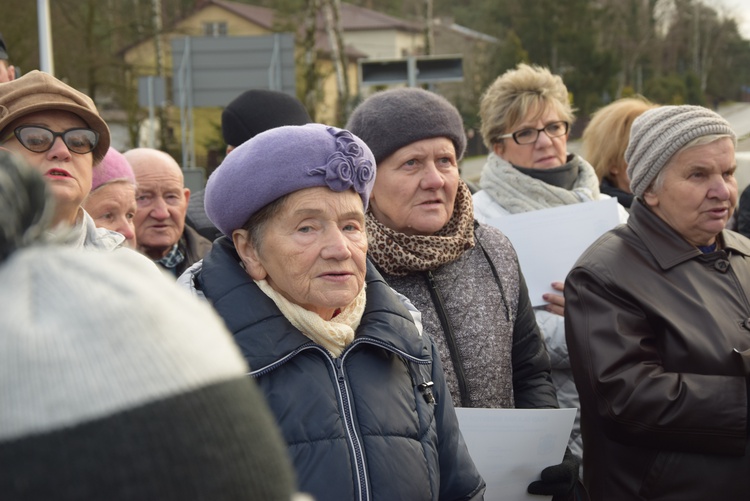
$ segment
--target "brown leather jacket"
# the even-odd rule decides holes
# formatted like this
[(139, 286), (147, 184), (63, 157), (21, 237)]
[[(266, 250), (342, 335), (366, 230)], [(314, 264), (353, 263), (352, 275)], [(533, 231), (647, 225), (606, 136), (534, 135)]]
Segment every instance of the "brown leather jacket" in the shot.
[(721, 249), (704, 255), (637, 199), (627, 223), (605, 234), (583, 254), (566, 280), (566, 335), (574, 376), (580, 395), (584, 449), (584, 482), (593, 500), (750, 500), (750, 449), (748, 445), (747, 375), (750, 371), (750, 240), (728, 230), (720, 233)]

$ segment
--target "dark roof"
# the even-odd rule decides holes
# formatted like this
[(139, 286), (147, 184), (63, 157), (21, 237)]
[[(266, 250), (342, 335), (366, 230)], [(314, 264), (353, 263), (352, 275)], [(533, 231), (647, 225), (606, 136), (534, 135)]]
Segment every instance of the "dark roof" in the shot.
[[(389, 29), (395, 29), (414, 32), (421, 31), (416, 24), (405, 21), (368, 9), (341, 2), (341, 14), (342, 28), (346, 31), (359, 31)], [(275, 13), (273, 9), (225, 0), (203, 0), (196, 3), (195, 8), (185, 17), (190, 17), (199, 11), (211, 5), (216, 5), (246, 20), (271, 31), (275, 29), (274, 23)], [(326, 34), (322, 14), (317, 18), (318, 28), (316, 38), (316, 49), (322, 52), (330, 53), (330, 43)], [(366, 57), (364, 53), (347, 44), (345, 51), (348, 58), (355, 59)], [(140, 40), (119, 50), (118, 53), (123, 54), (144, 40)]]
[(273, 23), (275, 14), (274, 10), (263, 7), (241, 3), (222, 0), (209, 0), (196, 4), (195, 12), (209, 5), (213, 4), (221, 7), (260, 26), (270, 30), (273, 28)]
[[(374, 11), (342, 3), (341, 8), (342, 26), (345, 31), (392, 28), (407, 29), (416, 29), (408, 23)], [(224, 0), (205, 0), (196, 5), (194, 13), (210, 5), (216, 5), (243, 18), (248, 21), (270, 30), (274, 29), (274, 21), (275, 11), (268, 8)], [(330, 42), (325, 31), (322, 13), (317, 18), (318, 26), (316, 37), (316, 49), (327, 54), (331, 52)], [(344, 48), (346, 56), (352, 59), (358, 59), (367, 56), (352, 46), (348, 45)]]
[[(422, 31), (418, 24), (406, 21), (369, 9), (342, 2), (341, 7), (341, 18), (342, 28), (346, 31), (356, 31), (394, 29), (415, 32)], [(245, 19), (268, 29), (273, 28), (274, 13), (272, 9), (224, 0), (205, 0), (196, 5), (196, 11), (212, 4), (219, 6)], [(317, 19), (318, 29), (324, 29), (323, 15), (319, 14)]]
[(341, 2), (341, 14), (342, 28), (346, 31), (357, 31), (387, 29), (394, 29), (413, 32), (419, 32), (423, 30), (418, 24), (400, 19), (369, 9)]

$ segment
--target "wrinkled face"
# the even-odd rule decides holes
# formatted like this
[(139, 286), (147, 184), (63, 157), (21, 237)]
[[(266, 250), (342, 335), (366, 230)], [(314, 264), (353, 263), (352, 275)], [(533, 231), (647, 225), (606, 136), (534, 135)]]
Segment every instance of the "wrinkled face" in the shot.
[(249, 275), (256, 280), (266, 279), (271, 287), (290, 301), (330, 321), (336, 311), (351, 304), (363, 288), (366, 270), (367, 237), (365, 232), (363, 204), (359, 195), (352, 190), (336, 193), (322, 186), (300, 190), (291, 194), (278, 212), (265, 224), (261, 240), (257, 246), (249, 240), (246, 230), (235, 230), (233, 237), (236, 249), (244, 264)]
[(25, 148), (12, 133), (16, 128), (23, 125), (35, 125), (45, 127), (55, 132), (61, 132), (76, 128), (88, 128), (87, 124), (78, 116), (70, 112), (55, 110), (48, 110), (25, 115), (6, 127), (0, 140), (8, 139), (1, 146), (21, 156), (33, 168), (42, 174), (50, 187), (51, 192), (55, 200), (55, 211), (54, 224), (64, 222), (74, 224), (81, 204), (91, 190), (93, 171), (93, 153), (80, 154), (71, 152), (60, 137), (56, 137), (51, 149), (41, 153), (35, 153)]
[[(567, 152), (567, 140), (568, 134), (551, 138), (542, 130), (534, 143), (519, 145), (511, 138), (506, 138), (493, 145), (493, 150), (497, 155), (513, 165), (524, 168), (547, 169), (563, 166), (566, 162)], [(524, 119), (515, 124), (507, 133), (512, 133), (526, 129), (541, 129), (551, 123), (558, 122), (562, 120), (558, 112), (551, 107), (547, 107), (539, 117), (536, 109), (532, 109)]]
[(732, 140), (728, 138), (722, 138), (705, 145), (695, 146), (678, 152), (664, 168), (662, 187), (650, 187), (644, 194), (643, 200), (656, 214), (684, 237), (691, 244), (697, 246), (713, 245), (717, 234), (723, 230), (735, 207), (737, 200), (738, 188), (734, 173), (736, 169), (735, 152)]
[(168, 160), (164, 160), (161, 156), (155, 155), (151, 157), (130, 160), (136, 177), (137, 185), (137, 209), (135, 220), (136, 236), (139, 250), (154, 260), (165, 256), (179, 240), (183, 233), (190, 192), (184, 185), (184, 178), (179, 167)]
[(444, 137), (437, 137), (418, 141), (401, 148), (378, 164), (376, 180), (370, 199), (370, 208), (374, 216), (387, 227), (407, 235), (431, 235), (441, 229), (452, 217), (459, 179), (458, 163), (452, 141)]
[(101, 186), (90, 193), (88, 197), (84, 200), (83, 207), (94, 220), (97, 227), (102, 227), (122, 234), (125, 238), (125, 245), (136, 250), (136, 237), (134, 219), (137, 210), (135, 186), (128, 182), (116, 181)]

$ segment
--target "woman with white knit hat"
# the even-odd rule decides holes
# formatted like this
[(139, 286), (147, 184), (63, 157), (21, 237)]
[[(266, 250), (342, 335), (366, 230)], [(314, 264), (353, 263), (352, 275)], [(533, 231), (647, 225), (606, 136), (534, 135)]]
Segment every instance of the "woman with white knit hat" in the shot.
[(584, 482), (593, 500), (622, 501), (639, 499), (693, 501), (750, 499), (750, 451), (748, 409), (750, 392), (750, 240), (724, 228), (737, 202), (735, 149), (736, 137), (727, 121), (709, 109), (696, 106), (663, 106), (645, 112), (634, 121), (625, 158), (635, 199), (628, 222), (606, 233), (583, 254), (566, 280), (566, 331), (571, 363), (580, 395), (584, 447)]
[(0, 422), (0, 498), (18, 501), (129, 501), (152, 500), (179, 501), (288, 501), (294, 497), (294, 475), (279, 432), (256, 384), (246, 376), (248, 368), (218, 316), (205, 304), (179, 289), (171, 279), (154, 273), (153, 265), (135, 252), (103, 252), (57, 244), (46, 230), (54, 217), (49, 187), (40, 174), (22, 165), (17, 157), (0, 150)]

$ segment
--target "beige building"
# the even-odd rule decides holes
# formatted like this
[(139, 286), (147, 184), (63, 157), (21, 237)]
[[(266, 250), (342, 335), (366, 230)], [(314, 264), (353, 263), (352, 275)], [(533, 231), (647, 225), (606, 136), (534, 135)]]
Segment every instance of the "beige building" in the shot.
[[(304, 77), (309, 56), (303, 52), (303, 20), (281, 19), (272, 9), (224, 0), (205, 0), (197, 4), (193, 12), (170, 27), (166, 27), (158, 43), (152, 37), (124, 50), (123, 57), (132, 70), (133, 86), (139, 76), (157, 75), (157, 56), (161, 54), (162, 67), (167, 80), (167, 87), (171, 90), (172, 61), (170, 41), (174, 38), (188, 36), (199, 37), (262, 36), (284, 31), (283, 27), (291, 25), (299, 28), (295, 36), (297, 48), (297, 97), (304, 102), (315, 121), (337, 125), (336, 118), (338, 89), (330, 42), (322, 15), (318, 15), (314, 49), (316, 82), (315, 89), (307, 89)], [(352, 98), (358, 94), (357, 60), (363, 58), (395, 58), (420, 53), (424, 45), (420, 26), (368, 9), (341, 3), (341, 19), (349, 94)], [(194, 130), (197, 165), (209, 164), (210, 149), (220, 142), (220, 108), (195, 108), (194, 113)], [(167, 111), (171, 128), (179, 140), (179, 110), (171, 105)]]

